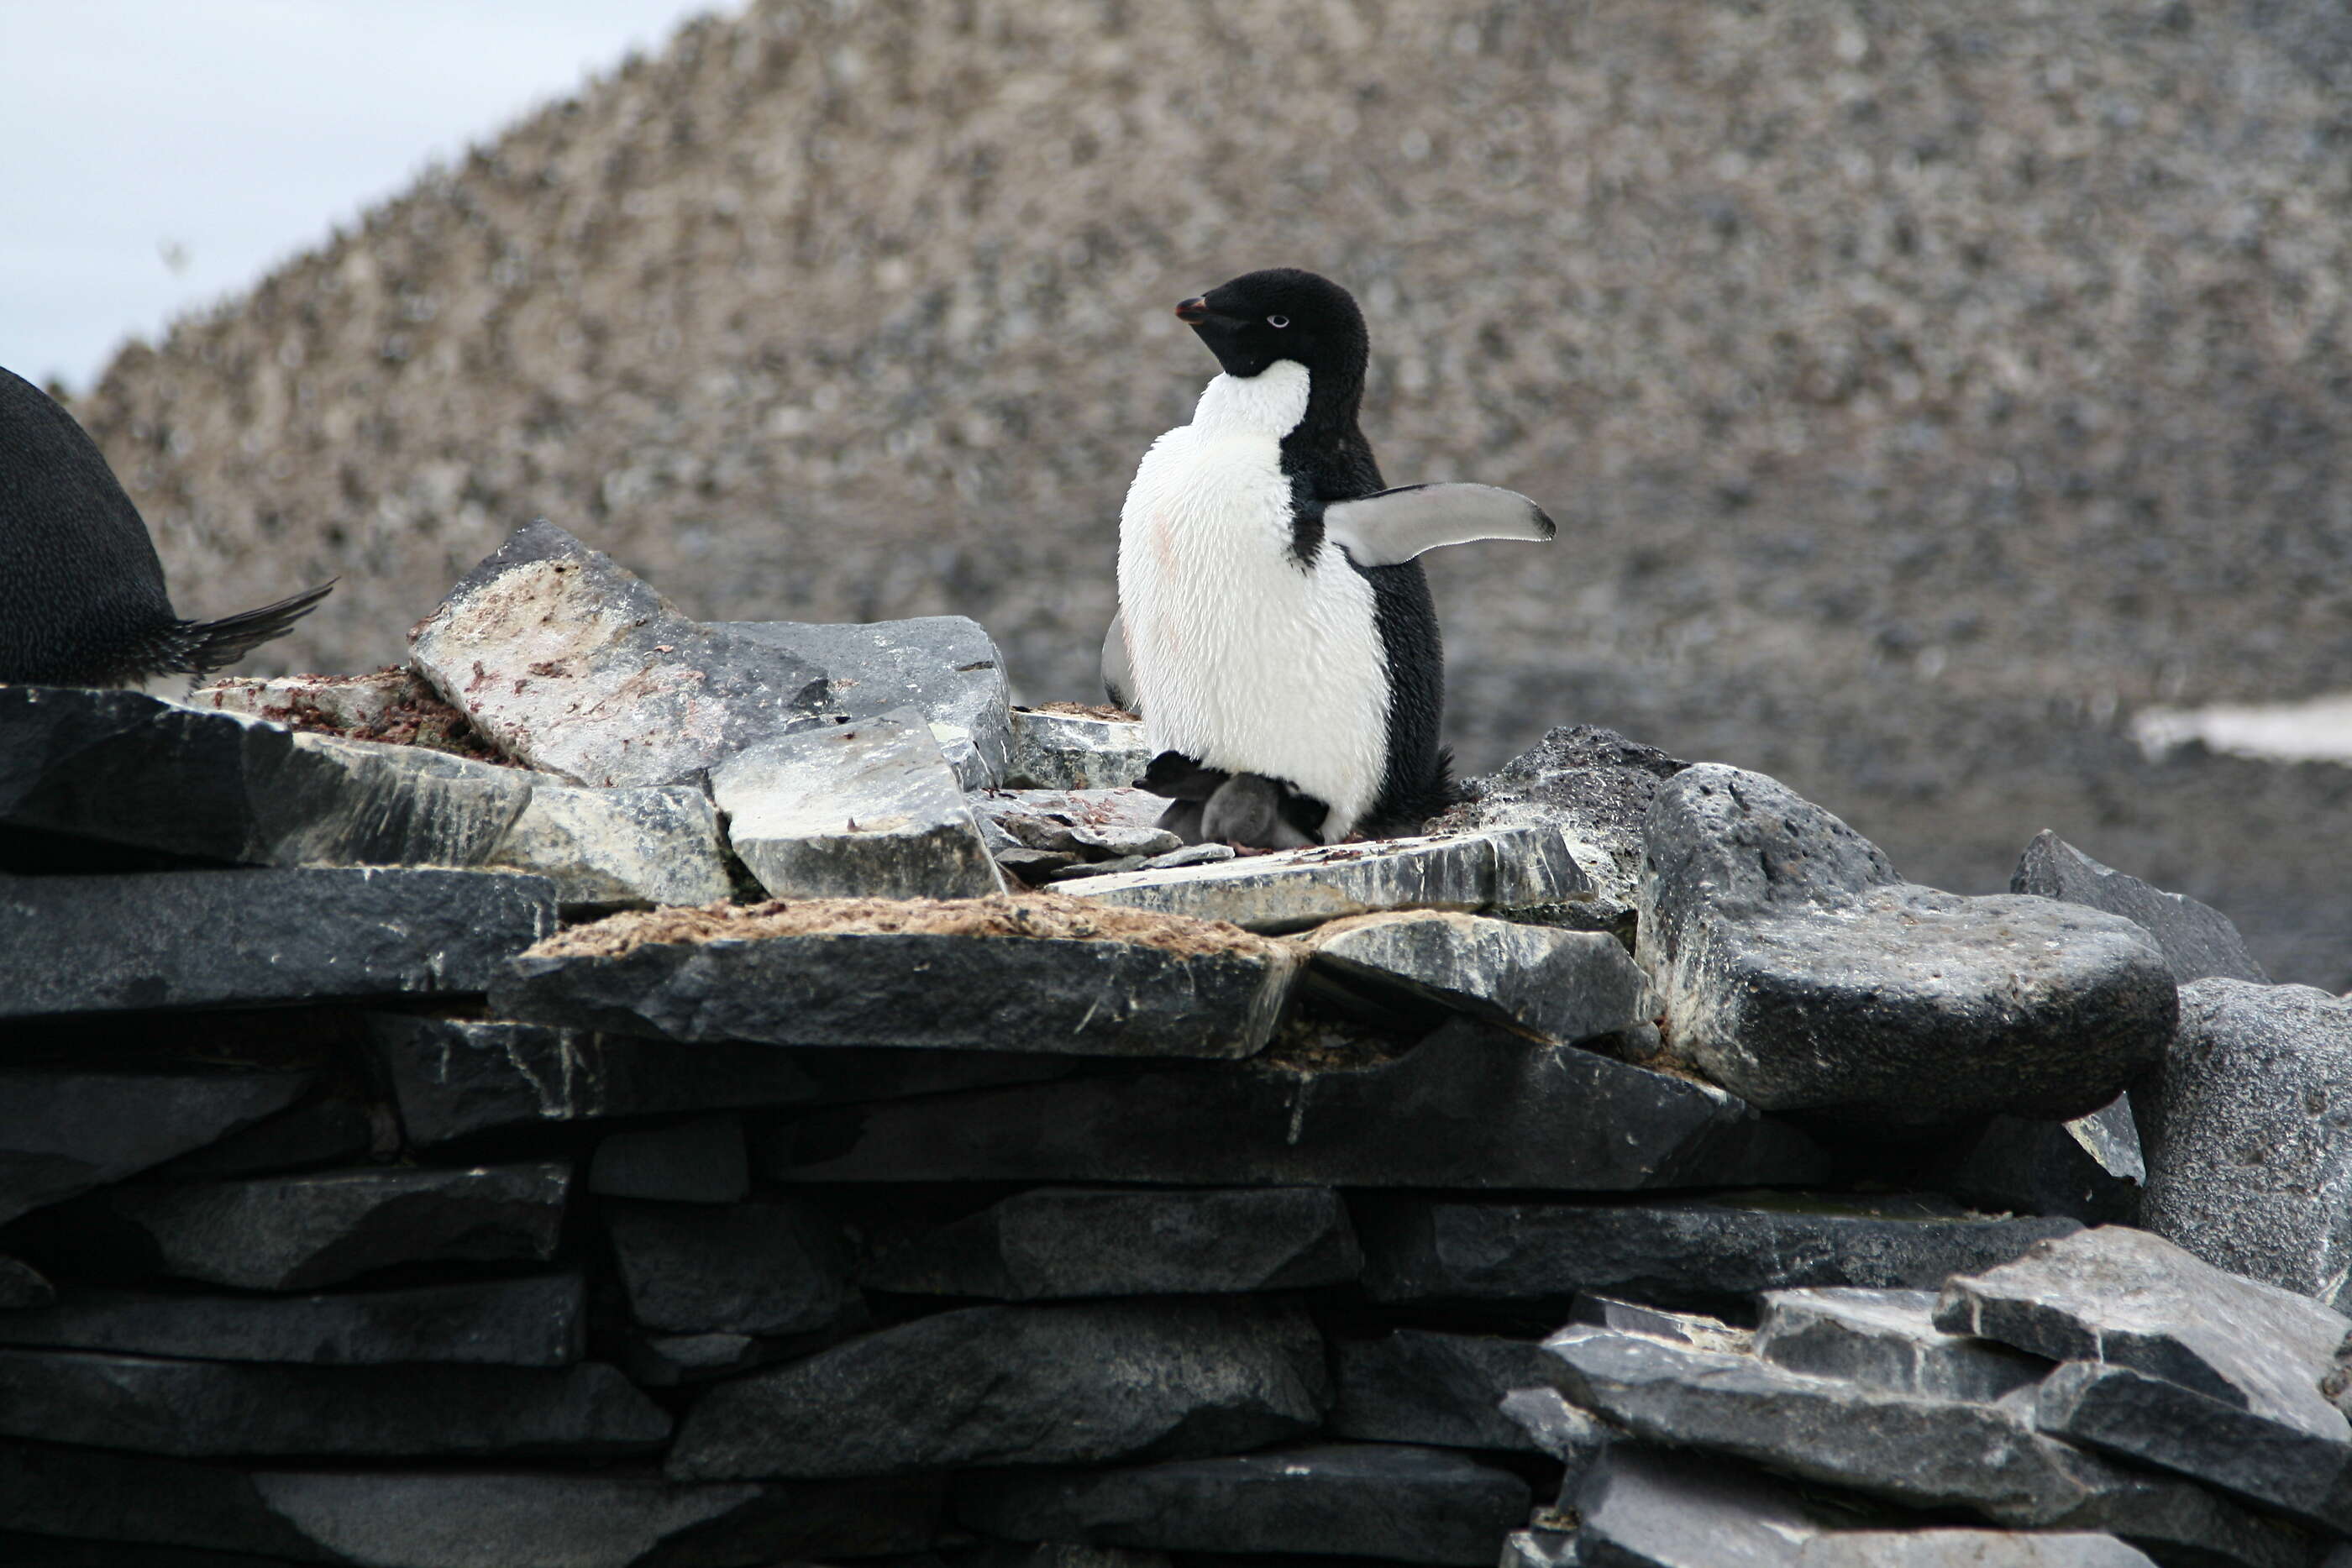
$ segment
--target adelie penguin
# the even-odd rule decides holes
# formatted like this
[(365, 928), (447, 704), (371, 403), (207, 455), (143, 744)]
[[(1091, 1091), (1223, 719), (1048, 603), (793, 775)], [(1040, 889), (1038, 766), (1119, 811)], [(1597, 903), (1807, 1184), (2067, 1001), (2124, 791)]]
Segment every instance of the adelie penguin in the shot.
[(89, 686), (131, 685), (163, 674), (198, 675), (232, 664), (259, 644), (283, 634), (332, 590), (333, 582), (243, 613), (211, 622), (183, 621), (173, 612), (149, 530), (93, 441), (61, 406), (28, 382), (0, 369), (0, 683)]
[(1386, 487), (1358, 420), (1370, 346), (1362, 315), (1346, 289), (1314, 273), (1287, 268), (1252, 272), (1175, 307), (1223, 368), (1200, 397), (1191, 423), (1163, 434), (1144, 455), (1124, 503), (1119, 531), (1118, 615), (1104, 643), (1104, 684), (1113, 702), (1139, 710), (1155, 759), (1140, 786), (1174, 800), (1160, 822), (1192, 841), (1223, 838), (1262, 848), (1337, 841), (1356, 831), (1409, 831), (1454, 800), (1447, 754), (1438, 746), (1444, 687), (1442, 642), (1419, 555), (1438, 546), (1483, 538), (1549, 540), (1556, 526), (1532, 500), (1475, 483)]

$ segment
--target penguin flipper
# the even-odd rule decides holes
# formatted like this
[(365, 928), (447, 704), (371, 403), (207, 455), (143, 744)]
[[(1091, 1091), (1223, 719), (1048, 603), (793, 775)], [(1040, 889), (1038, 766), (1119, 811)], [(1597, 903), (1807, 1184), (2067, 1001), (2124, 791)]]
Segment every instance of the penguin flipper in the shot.
[(1124, 631), (1122, 615), (1116, 612), (1103, 641), (1100, 662), (1100, 676), (1107, 698), (1113, 706), (1140, 714), (1135, 700), (1135, 687)]
[(1548, 541), (1556, 537), (1556, 524), (1534, 501), (1516, 492), (1472, 482), (1400, 486), (1357, 499), (1328, 504), (1322, 514), (1326, 536), (1343, 546), (1360, 568), (1402, 564), (1436, 547), (1483, 539)]

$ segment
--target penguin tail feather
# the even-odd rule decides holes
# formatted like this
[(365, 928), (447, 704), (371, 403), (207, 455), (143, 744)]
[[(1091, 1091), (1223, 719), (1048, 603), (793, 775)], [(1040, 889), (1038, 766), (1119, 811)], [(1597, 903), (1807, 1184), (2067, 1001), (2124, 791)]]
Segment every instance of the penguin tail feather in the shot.
[(212, 622), (177, 622), (165, 635), (165, 646), (160, 649), (157, 668), (200, 676), (237, 663), (255, 648), (289, 632), (294, 622), (313, 610), (335, 587), (340, 579), (331, 579), (326, 583), (278, 601)]

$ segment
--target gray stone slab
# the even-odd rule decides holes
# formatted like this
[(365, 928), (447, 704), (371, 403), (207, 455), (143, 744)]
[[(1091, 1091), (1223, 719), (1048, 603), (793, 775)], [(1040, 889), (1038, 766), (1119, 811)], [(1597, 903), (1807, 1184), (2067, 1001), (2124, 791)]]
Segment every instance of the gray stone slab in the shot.
[(1511, 1532), (1507, 1538), (1498, 1563), (1499, 1568), (1580, 1568), (1581, 1561), (1578, 1531), (1532, 1528)]
[(340, 728), (357, 729), (379, 727), (420, 687), (416, 676), (404, 668), (394, 668), (348, 675), (296, 674), (274, 677), (220, 677), (198, 685), (188, 696), (185, 706), (278, 719), (292, 713), (310, 713)]
[(1368, 1441), (1432, 1445), (1444, 1448), (1531, 1452), (1550, 1451), (1503, 1407), (1513, 1390), (1549, 1390), (1558, 1376), (1559, 1364), (1538, 1342), (1400, 1328), (1378, 1339), (1336, 1342), (1332, 1349), (1337, 1397), (1326, 1425), (1332, 1436)]
[(1764, 775), (1705, 763), (1662, 782), (1648, 812), (1637, 956), (1664, 993), (1672, 1051), (1696, 1069), (1768, 1110), (1814, 1109), (1876, 1127), (1954, 1121), (1999, 1112), (2049, 1119), (2081, 1115), (2110, 1101), (2132, 1076), (2159, 1061), (2176, 1023), (2171, 974), (2147, 935), (2125, 918), (2081, 906), (2011, 896), (1965, 898), (1900, 882), (1885, 854), (1839, 820)]
[(2008, 1116), (1994, 1116), (1977, 1135), (1924, 1176), (1929, 1185), (1981, 1207), (2011, 1208), (2028, 1213), (2062, 1215), (2091, 1224), (2135, 1222), (2147, 1179), (2144, 1157), (2129, 1094), (2123, 1094), (2091, 1114), (2063, 1122), (2034, 1121)]
[(2011, 891), (2098, 908), (2134, 921), (2154, 939), (2179, 985), (2212, 976), (2267, 984), (2269, 977), (2227, 915), (2194, 899), (2167, 892), (2101, 863), (2045, 830), (2028, 844), (2011, 880)]
[(1323, 1187), (1275, 1187), (1161, 1192), (1048, 1187), (1013, 1195), (967, 1218), (906, 1239), (876, 1257), (860, 1273), (864, 1285), (883, 1291), (1011, 1300), (1161, 1294), (1215, 1294), (1328, 1285), (1355, 1279), (1363, 1260), (1339, 1196)]
[(198, 1185), (120, 1187), (108, 1196), (110, 1209), (152, 1242), (163, 1272), (245, 1289), (292, 1291), (335, 1283), (390, 1265), (421, 1260), (546, 1261), (554, 1254), (570, 1179), (569, 1165), (550, 1163), (458, 1169), (388, 1169), (269, 1177)]
[(919, 712), (901, 709), (770, 739), (738, 750), (713, 768), (709, 780), (718, 810), (728, 819), (729, 844), (772, 897), (959, 898), (1003, 893), (1005, 888), (963, 789)]
[(719, 1207), (612, 1203), (604, 1210), (613, 1251), (633, 1319), (644, 1327), (673, 1333), (790, 1334), (820, 1330), (840, 1319), (857, 1298), (849, 1282), (849, 1260), (836, 1224), (807, 1202), (789, 1201)]
[(1705, 1350), (1746, 1354), (1754, 1350), (1754, 1331), (1733, 1326), (1712, 1314), (1676, 1311), (1591, 1291), (1580, 1291), (1570, 1303), (1569, 1322), (1585, 1324), (1659, 1338)]
[(0, 877), (0, 1017), (480, 991), (497, 967), (554, 929), (554, 889), (545, 879), (494, 873), (420, 869), (359, 868), (183, 871), (94, 876)]
[(36, 1309), (47, 1306), (55, 1300), (56, 1291), (51, 1281), (38, 1270), (17, 1258), (0, 1255), (0, 1311), (13, 1312), (21, 1309)]
[(669, 1474), (679, 1479), (872, 1476), (990, 1464), (1084, 1464), (1230, 1452), (1312, 1432), (1330, 1400), (1322, 1343), (1299, 1308), (1256, 1297), (974, 1307), (901, 1323), (790, 1364), (717, 1385), (692, 1408), (669, 1457)]
[(710, 622), (710, 630), (750, 639), (789, 653), (831, 677), (825, 711), (863, 716), (912, 707), (933, 726), (961, 730), (969, 736), (983, 776), (970, 782), (974, 789), (1004, 779), (1014, 741), (1010, 687), (1005, 679), (1003, 656), (980, 622), (961, 615), (922, 615), (910, 620), (828, 622), (793, 621), (722, 621)]
[(2338, 1367), (2338, 1352), (2352, 1333), (2352, 1319), (2296, 1293), (2230, 1274), (2154, 1234), (2111, 1225), (2043, 1241), (2004, 1266), (1948, 1281), (1935, 1320), (1944, 1329), (2000, 1341), (2055, 1361), (2103, 1361), (2174, 1382), (2316, 1437), (2352, 1445), (2352, 1428), (2319, 1387)]
[(1708, 1087), (1566, 1047), (1539, 1045), (1460, 1019), (1399, 1056), (1372, 1055), (1331, 1065), (1276, 1060), (1211, 1069), (1162, 1069), (988, 1090), (802, 1118), (754, 1153), (772, 1175), (791, 1181), (1077, 1180), (1201, 1185), (1486, 1187), (1619, 1191), (1651, 1186), (1808, 1182), (1825, 1171), (1825, 1157), (1802, 1135)]
[(1401, 1562), (1484, 1568), (1495, 1562), (1507, 1534), (1525, 1521), (1530, 1499), (1527, 1483), (1510, 1473), (1435, 1448), (1383, 1445), (1324, 1445), (1234, 1457), (1178, 1460), (1129, 1469), (1004, 1473), (972, 1479), (958, 1489), (956, 1509), (961, 1521), (993, 1535), (1204, 1552), (1352, 1554)]
[(689, 622), (635, 575), (542, 518), (521, 529), (457, 583), (442, 604), (410, 633), (412, 665), (505, 752), (574, 783), (603, 788), (687, 783), (733, 752), (805, 723), (826, 702), (825, 673), (772, 643)]
[(2183, 988), (2181, 1029), (2159, 1071), (2134, 1094), (2149, 1168), (2139, 1223), (2225, 1270), (2315, 1298), (2340, 1310), (2352, 1306), (2352, 1124), (2346, 1116), (2347, 1083), (2352, 1082), (2352, 1003), (2307, 986), (2268, 987), (2213, 977)]
[(156, 1180), (179, 1181), (258, 1175), (326, 1166), (346, 1166), (398, 1154), (400, 1144), (396, 1113), (382, 1101), (352, 1097), (347, 1085), (340, 1092), (296, 1106), (153, 1168)]
[(1566, 1468), (1562, 1496), (1570, 1496), (1575, 1484), (1618, 1436), (1613, 1429), (1570, 1402), (1552, 1386), (1514, 1387), (1497, 1403), (1500, 1413), (1524, 1434), (1531, 1448), (1560, 1462)]
[(340, 1365), (427, 1362), (561, 1367), (580, 1360), (585, 1335), (584, 1288), (579, 1274), (564, 1273), (507, 1281), (474, 1281), (290, 1298), (189, 1295), (70, 1287), (55, 1304), (0, 1313), (0, 1343), (200, 1359)]
[(745, 1041), (777, 1045), (895, 1047), (1115, 1056), (1244, 1057), (1262, 1049), (1284, 1009), (1300, 960), (1289, 946), (1171, 932), (1169, 943), (1121, 940), (1110, 930), (1093, 937), (847, 931), (762, 936), (747, 934), (698, 941), (646, 941), (616, 955), (605, 949), (521, 956), (496, 989), (493, 1008), (505, 1016), (686, 1041)]
[(299, 1100), (316, 1080), (309, 1072), (96, 1072), (24, 1070), (0, 1072), (0, 1222), (113, 1182), (255, 1124)]
[(547, 876), (556, 883), (559, 900), (567, 909), (699, 904), (731, 896), (732, 888), (715, 807), (700, 789), (688, 785), (625, 789), (587, 789), (541, 781), (534, 783), (530, 799), (488, 854), (488, 863)]
[(640, 1452), (658, 1447), (670, 1434), (669, 1417), (610, 1366), (589, 1364), (556, 1369), (442, 1365), (333, 1368), (153, 1358), (100, 1353), (0, 1347), (0, 1436), (184, 1457), (268, 1455), (425, 1458), (530, 1453), (596, 1455)]
[(1936, 1295), (1930, 1291), (1822, 1288), (1775, 1291), (1765, 1292), (1753, 1349), (1762, 1359), (1791, 1371), (1844, 1379), (1879, 1389), (1940, 1398), (1990, 1402), (2041, 1379), (2051, 1369), (2049, 1361), (1962, 1333), (1947, 1333), (1936, 1326)]
[(748, 1196), (750, 1177), (748, 1155), (740, 1116), (722, 1115), (662, 1128), (611, 1134), (599, 1142), (589, 1168), (589, 1189), (603, 1196), (688, 1203), (726, 1204), (737, 1202)]
[(1576, 725), (1549, 730), (1536, 747), (1476, 783), (1475, 797), (1437, 819), (1441, 827), (1475, 831), (1545, 825), (1563, 830), (1594, 887), (1595, 900), (1628, 908), (1634, 903), (1640, 876), (1645, 814), (1660, 783), (1689, 764), (1605, 728)]
[(1366, 1197), (1353, 1205), (1367, 1259), (1365, 1287), (1378, 1301), (1506, 1301), (1564, 1299), (1579, 1291), (1622, 1291), (1659, 1300), (1709, 1302), (1767, 1290), (1824, 1286), (1918, 1290), (1939, 1284), (1948, 1274), (2006, 1263), (2038, 1240), (2078, 1228), (2072, 1220), (1957, 1214), (1899, 1199), (1652, 1200), (1612, 1206)]
[(1398, 909), (1456, 910), (1475, 913), (1572, 902), (1589, 896), (1592, 888), (1559, 829), (1536, 827), (1457, 836), (1402, 838), (1365, 843), (1311, 847), (1165, 871), (1146, 871), (1057, 882), (1060, 892), (1138, 908), (1216, 920), (1270, 934), (1297, 931), (1346, 916)]
[(1506, 1025), (1543, 1039), (1568, 1044), (1631, 1029), (1651, 1017), (1653, 1000), (1646, 977), (1621, 944), (1605, 934), (1559, 930), (1458, 913), (1414, 911), (1361, 916), (1321, 925), (1305, 938), (1313, 956), (1312, 973), (1376, 1001), (1398, 995)]
[(1011, 789), (1097, 789), (1129, 787), (1147, 770), (1153, 754), (1144, 738), (1139, 720), (1108, 720), (1015, 708), (1012, 713), (1012, 748), (1003, 783)]

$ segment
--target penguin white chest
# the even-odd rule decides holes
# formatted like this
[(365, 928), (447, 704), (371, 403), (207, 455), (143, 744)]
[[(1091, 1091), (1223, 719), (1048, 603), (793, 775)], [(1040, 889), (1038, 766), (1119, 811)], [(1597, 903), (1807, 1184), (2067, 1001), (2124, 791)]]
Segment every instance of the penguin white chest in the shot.
[(1168, 432), (1145, 454), (1122, 509), (1118, 573), (1121, 612), (1148, 742), (1154, 750), (1178, 750), (1213, 768), (1279, 777), (1330, 805), (1325, 838), (1343, 837), (1374, 800), (1385, 768), (1390, 687), (1370, 584), (1335, 544), (1324, 543), (1312, 561), (1302, 564), (1293, 550), (1291, 484), (1281, 469), (1279, 443), (1305, 413), (1308, 372), (1293, 361), (1280, 361), (1255, 378), (1217, 377), (1203, 393), (1191, 424)]

